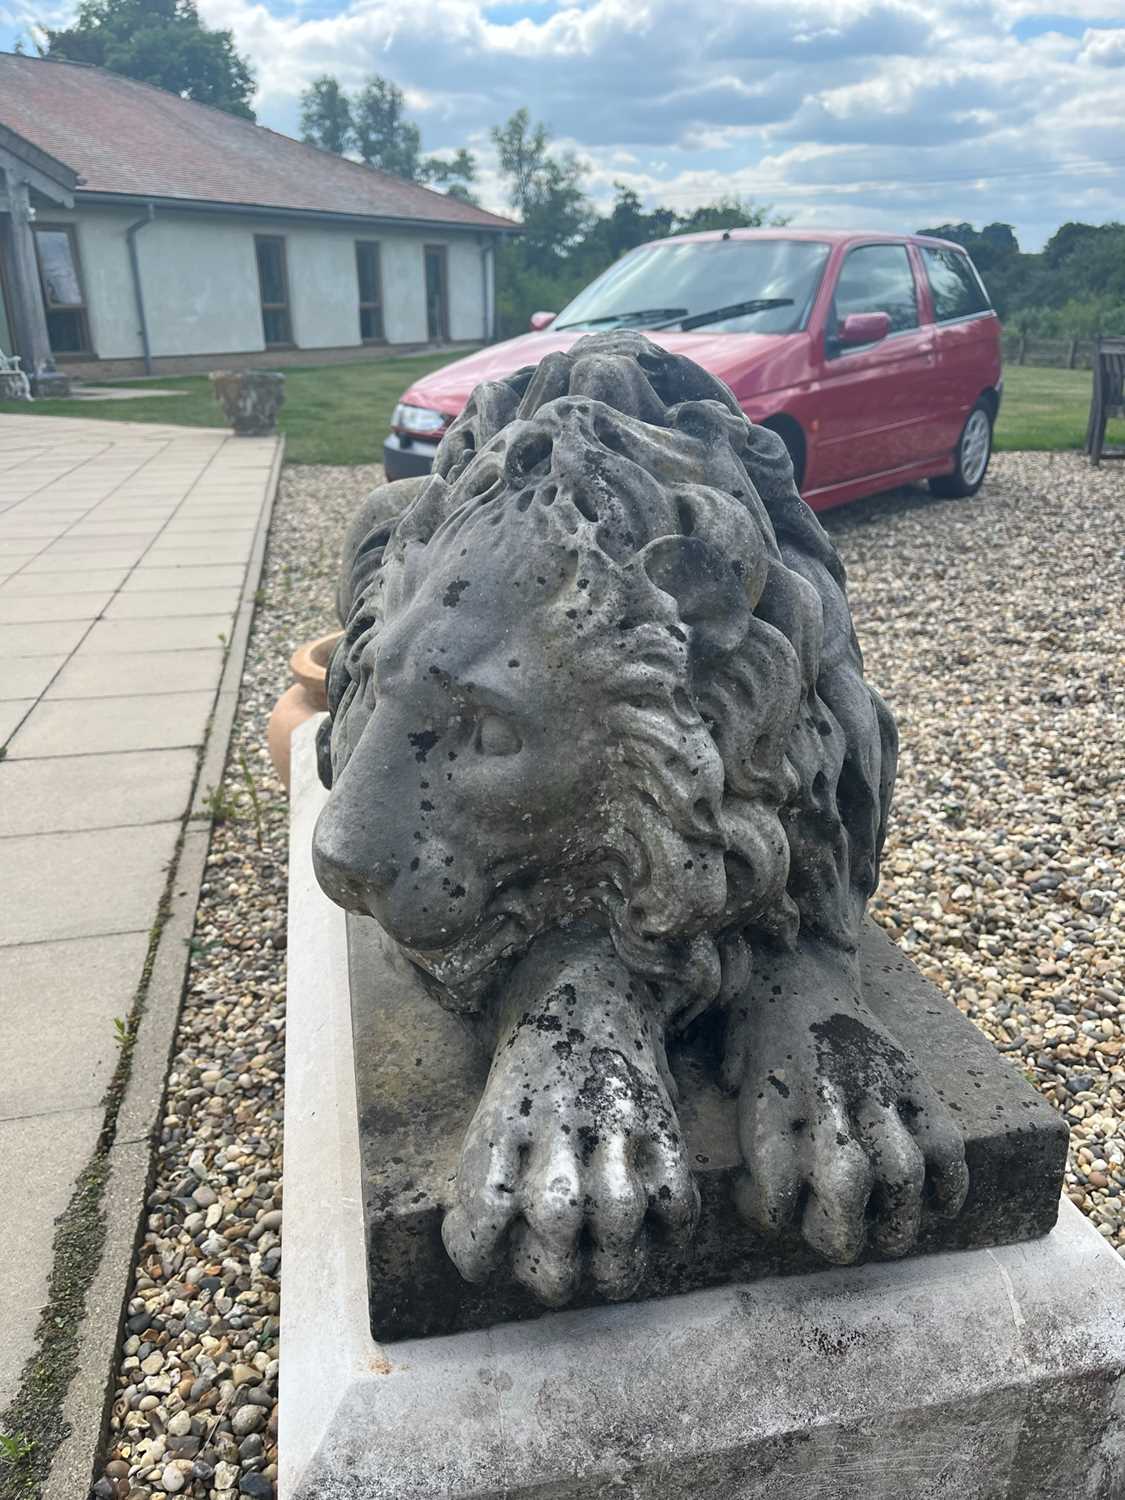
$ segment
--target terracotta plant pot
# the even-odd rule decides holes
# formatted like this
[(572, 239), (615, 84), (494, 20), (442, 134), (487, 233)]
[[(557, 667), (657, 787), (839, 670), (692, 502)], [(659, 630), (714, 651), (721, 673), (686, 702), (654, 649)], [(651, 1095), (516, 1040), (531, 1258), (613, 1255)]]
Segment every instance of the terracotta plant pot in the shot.
[(277, 701), (271, 713), (267, 730), (267, 743), (272, 763), (284, 787), (288, 792), (290, 773), (291, 736), (294, 730), (310, 718), (327, 709), (326, 682), (327, 669), (336, 646), (344, 632), (338, 631), (301, 644), (290, 658), (290, 668), (295, 682)]

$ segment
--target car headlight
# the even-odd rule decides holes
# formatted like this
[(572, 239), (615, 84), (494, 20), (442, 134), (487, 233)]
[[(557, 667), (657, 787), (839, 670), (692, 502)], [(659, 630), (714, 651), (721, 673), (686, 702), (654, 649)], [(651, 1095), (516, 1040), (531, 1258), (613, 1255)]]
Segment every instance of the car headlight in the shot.
[(407, 404), (399, 403), (394, 410), (392, 424), (395, 430), (421, 436), (433, 436), (442, 432), (449, 419), (443, 412)]

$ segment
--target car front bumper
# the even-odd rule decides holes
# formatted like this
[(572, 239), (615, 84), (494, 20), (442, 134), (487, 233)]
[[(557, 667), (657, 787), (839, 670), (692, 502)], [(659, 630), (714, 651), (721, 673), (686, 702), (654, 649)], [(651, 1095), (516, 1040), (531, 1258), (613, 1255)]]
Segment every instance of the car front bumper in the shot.
[(386, 480), (390, 481), (429, 474), (438, 445), (411, 438), (401, 438), (392, 432), (384, 442), (384, 466)]

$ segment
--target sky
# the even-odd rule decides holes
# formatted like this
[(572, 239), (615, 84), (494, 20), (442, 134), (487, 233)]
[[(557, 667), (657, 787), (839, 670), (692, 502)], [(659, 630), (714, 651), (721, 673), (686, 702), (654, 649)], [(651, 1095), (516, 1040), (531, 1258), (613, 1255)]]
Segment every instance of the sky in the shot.
[[(1035, 250), (1062, 221), (1125, 219), (1125, 4), (1120, 0), (1059, 0), (1047, 11), (1026, 0), (689, 0), (196, 0), (207, 25), (229, 27), (258, 75), (258, 121), (296, 135), (300, 92), (318, 74), (333, 73), (349, 88), (376, 71), (401, 86), (430, 152), (466, 145), (481, 158), (480, 197), (492, 209), (506, 208), (488, 131), (524, 105), (588, 165), (587, 189), (600, 205), (609, 205), (615, 182), (627, 183), (646, 201), (685, 209), (732, 192), (772, 206), (796, 225), (910, 230), (952, 221), (1012, 222), (1025, 249)], [(68, 0), (0, 0), (0, 48), (10, 47), (34, 20), (58, 25), (74, 12)]]

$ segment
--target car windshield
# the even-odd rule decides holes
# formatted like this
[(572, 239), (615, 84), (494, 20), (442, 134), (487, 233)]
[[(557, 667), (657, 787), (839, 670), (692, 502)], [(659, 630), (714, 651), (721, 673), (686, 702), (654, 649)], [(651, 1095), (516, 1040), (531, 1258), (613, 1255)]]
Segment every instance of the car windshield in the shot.
[(552, 327), (556, 330), (662, 327), (673, 331), (682, 322), (707, 332), (786, 334), (802, 328), (808, 318), (829, 252), (827, 243), (780, 238), (731, 240), (669, 241), (639, 248), (621, 259), (575, 298), (559, 315)]

